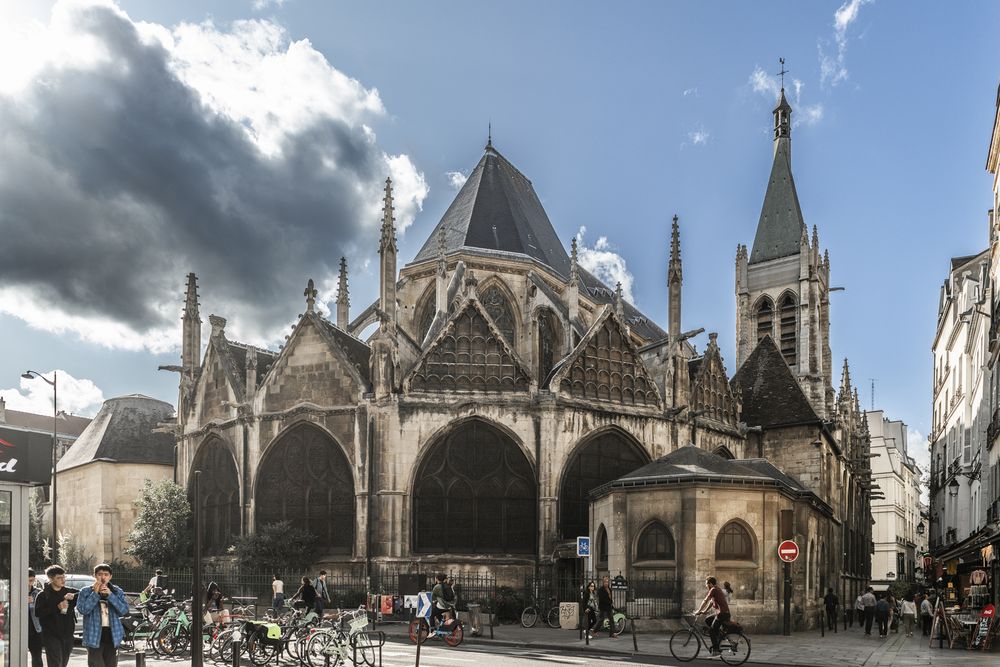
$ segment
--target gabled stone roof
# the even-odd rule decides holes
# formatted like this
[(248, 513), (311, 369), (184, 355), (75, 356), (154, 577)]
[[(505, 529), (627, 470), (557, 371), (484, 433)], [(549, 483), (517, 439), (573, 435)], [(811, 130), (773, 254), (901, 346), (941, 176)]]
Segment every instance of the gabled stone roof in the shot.
[(371, 348), (365, 343), (338, 328), (335, 324), (317, 314), (314, 319), (319, 325), (321, 333), (327, 336), (329, 340), (333, 342), (357, 371), (366, 387), (370, 385), (370, 364)]
[(800, 249), (800, 242), (805, 225), (799, 203), (790, 165), (790, 144), (788, 139), (778, 140), (771, 172), (755, 236), (749, 263), (754, 264), (797, 254)]
[(141, 463), (163, 465), (173, 465), (175, 437), (167, 433), (155, 431), (159, 424), (173, 417), (174, 409), (170, 404), (139, 394), (134, 394), (106, 400), (97, 415), (60, 460), (56, 469), (60, 472), (98, 460), (119, 463)]
[(787, 425), (821, 422), (786, 363), (779, 349), (770, 336), (766, 334), (731, 380), (734, 395), (741, 397), (742, 410), (740, 419), (749, 426), (773, 427)]

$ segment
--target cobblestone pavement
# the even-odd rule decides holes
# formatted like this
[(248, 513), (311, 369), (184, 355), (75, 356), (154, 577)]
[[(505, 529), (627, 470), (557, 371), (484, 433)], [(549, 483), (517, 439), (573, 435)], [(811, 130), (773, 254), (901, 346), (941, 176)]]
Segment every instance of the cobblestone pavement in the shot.
[[(640, 651), (635, 652), (632, 638), (627, 634), (613, 641), (604, 636), (592, 641), (589, 647), (579, 640), (577, 631), (540, 628), (527, 630), (512, 626), (501, 626), (494, 629), (494, 640), (487, 637), (468, 637), (461, 647), (453, 649), (431, 643), (421, 649), (421, 667), (459, 667), (463, 665), (498, 667), (517, 667), (550, 663), (568, 665), (679, 665), (669, 654), (669, 634), (640, 634), (635, 638)], [(797, 633), (790, 637), (771, 635), (751, 635), (752, 651), (748, 664), (765, 664), (774, 667), (794, 666), (823, 667), (955, 667), (1000, 665), (1000, 651), (986, 653), (961, 649), (929, 648), (927, 639), (918, 635), (912, 638), (894, 633), (884, 640), (852, 630), (822, 637), (818, 632)], [(405, 667), (415, 665), (415, 649), (406, 639), (404, 626), (384, 625), (378, 628), (386, 632), (388, 642), (383, 650), (383, 667)], [(147, 660), (148, 667), (161, 667), (191, 664), (189, 658), (173, 660)], [(75, 667), (86, 666), (86, 651), (77, 647), (70, 664)], [(136, 664), (132, 655), (123, 654), (118, 662), (123, 667)], [(717, 660), (700, 659), (690, 665), (722, 664)]]

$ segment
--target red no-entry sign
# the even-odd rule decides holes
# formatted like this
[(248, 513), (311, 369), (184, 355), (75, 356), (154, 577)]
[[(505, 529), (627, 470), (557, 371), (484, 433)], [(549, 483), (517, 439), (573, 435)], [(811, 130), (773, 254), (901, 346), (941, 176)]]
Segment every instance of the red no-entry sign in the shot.
[(799, 554), (799, 547), (793, 540), (785, 540), (778, 545), (778, 554), (780, 559), (785, 562), (790, 563), (795, 561)]

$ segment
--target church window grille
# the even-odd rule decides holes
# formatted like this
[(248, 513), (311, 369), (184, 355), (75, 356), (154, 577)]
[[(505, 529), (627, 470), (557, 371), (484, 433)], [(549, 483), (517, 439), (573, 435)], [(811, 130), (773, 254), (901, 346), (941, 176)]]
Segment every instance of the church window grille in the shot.
[(435, 348), (428, 353), (412, 377), (411, 386), (415, 391), (528, 391), (529, 378), (504, 345), (488, 326), (486, 320), (476, 308), (470, 304), (452, 323), (447, 333), (440, 338)]
[(654, 386), (636, 353), (617, 325), (608, 318), (600, 330), (590, 338), (587, 347), (574, 359), (570, 372), (563, 376), (560, 382), (560, 389), (577, 398), (612, 402), (620, 404), (652, 407), (658, 405), (658, 397)]
[(740, 523), (733, 521), (724, 526), (718, 535), (716, 545), (716, 560), (732, 560), (753, 561), (753, 541), (747, 529)]
[(337, 442), (318, 429), (305, 424), (293, 428), (272, 445), (260, 464), (256, 486), (256, 525), (258, 530), (264, 525), (287, 521), (295, 528), (307, 531), (317, 537), (318, 554), (352, 553), (354, 542), (355, 504), (354, 483), (351, 466)]
[(476, 419), (458, 427), (434, 444), (419, 469), (414, 494), (414, 551), (422, 553), (496, 554), (534, 554), (537, 523), (537, 488), (532, 467), (516, 443), (497, 429)]
[[(235, 460), (224, 442), (217, 438), (212, 438), (199, 449), (191, 470), (202, 470), (200, 485), (201, 502), (200, 506), (203, 555), (224, 555), (241, 531), (241, 522), (239, 476)], [(193, 501), (193, 486), (189, 491), (189, 500)]]
[(603, 524), (599, 528), (598, 532), (596, 561), (598, 569), (607, 569), (608, 565), (608, 546), (607, 531)]
[(425, 303), (421, 311), (417, 329), (419, 343), (423, 343), (430, 329), (436, 314), (436, 303), (433, 298), (428, 298)]
[(486, 288), (480, 295), (480, 301), (498, 329), (510, 346), (515, 346), (516, 319), (509, 301), (500, 287), (494, 284)]
[(563, 538), (571, 539), (588, 533), (589, 515), (589, 494), (594, 488), (618, 478), (648, 463), (649, 459), (638, 447), (624, 438), (620, 433), (609, 431), (597, 436), (578, 449), (566, 465), (559, 500), (559, 515), (560, 532)]
[(757, 334), (757, 340), (758, 342), (767, 335), (773, 336), (773, 327), (774, 311), (772, 303), (769, 299), (765, 298), (759, 305), (756, 312)]
[(794, 298), (789, 294), (782, 299), (780, 306), (780, 348), (782, 354), (789, 365), (795, 365), (796, 361), (796, 314), (797, 306)]
[(675, 545), (673, 537), (668, 528), (659, 522), (654, 522), (645, 528), (638, 541), (636, 561), (651, 560), (675, 560)]
[(538, 342), (539, 346), (538, 355), (538, 379), (540, 383), (544, 382), (554, 366), (558, 354), (557, 349), (559, 338), (556, 329), (557, 325), (552, 314), (547, 311), (541, 311), (538, 320)]

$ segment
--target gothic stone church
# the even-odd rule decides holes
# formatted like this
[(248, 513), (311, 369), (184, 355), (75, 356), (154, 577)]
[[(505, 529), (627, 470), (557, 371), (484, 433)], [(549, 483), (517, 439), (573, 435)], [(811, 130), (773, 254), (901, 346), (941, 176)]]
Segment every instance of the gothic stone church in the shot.
[[(796, 594), (807, 607), (827, 584), (850, 598), (866, 580), (871, 520), (859, 465), (867, 465), (865, 423), (845, 366), (839, 395), (834, 392), (829, 337), (829, 259), (807, 235), (790, 170), (790, 108), (782, 94), (775, 116), (774, 161), (752, 249), (737, 247), (737, 373), (730, 379), (714, 333), (698, 354), (681, 325), (682, 266), (678, 220), (674, 217), (667, 276), (668, 332), (578, 264), (575, 240), (567, 253), (528, 179), (491, 144), (415, 258), (398, 266), (391, 182), (386, 181), (380, 244), (379, 300), (350, 318), (346, 261), (342, 260), (336, 314), (329, 319), (317, 309), (312, 280), (305, 291), (305, 309), (279, 352), (232, 341), (223, 318), (213, 315), (204, 355), (195, 275), (188, 275), (180, 372), (178, 476), (187, 485), (193, 470), (202, 470), (204, 544), (209, 553), (223, 555), (234, 536), (286, 519), (320, 537), (318, 560), (332, 570), (360, 570), (374, 566), (491, 571), (514, 582), (537, 567), (576, 568), (575, 537), (591, 534), (596, 546), (587, 570), (631, 571), (644, 568), (677, 578), (686, 600), (701, 594), (703, 577), (721, 571), (766, 616), (781, 597), (776, 555), (779, 529), (800, 540), (804, 564), (796, 567)], [(358, 336), (377, 322), (376, 332), (365, 341)], [(781, 525), (781, 509), (795, 519)]]

